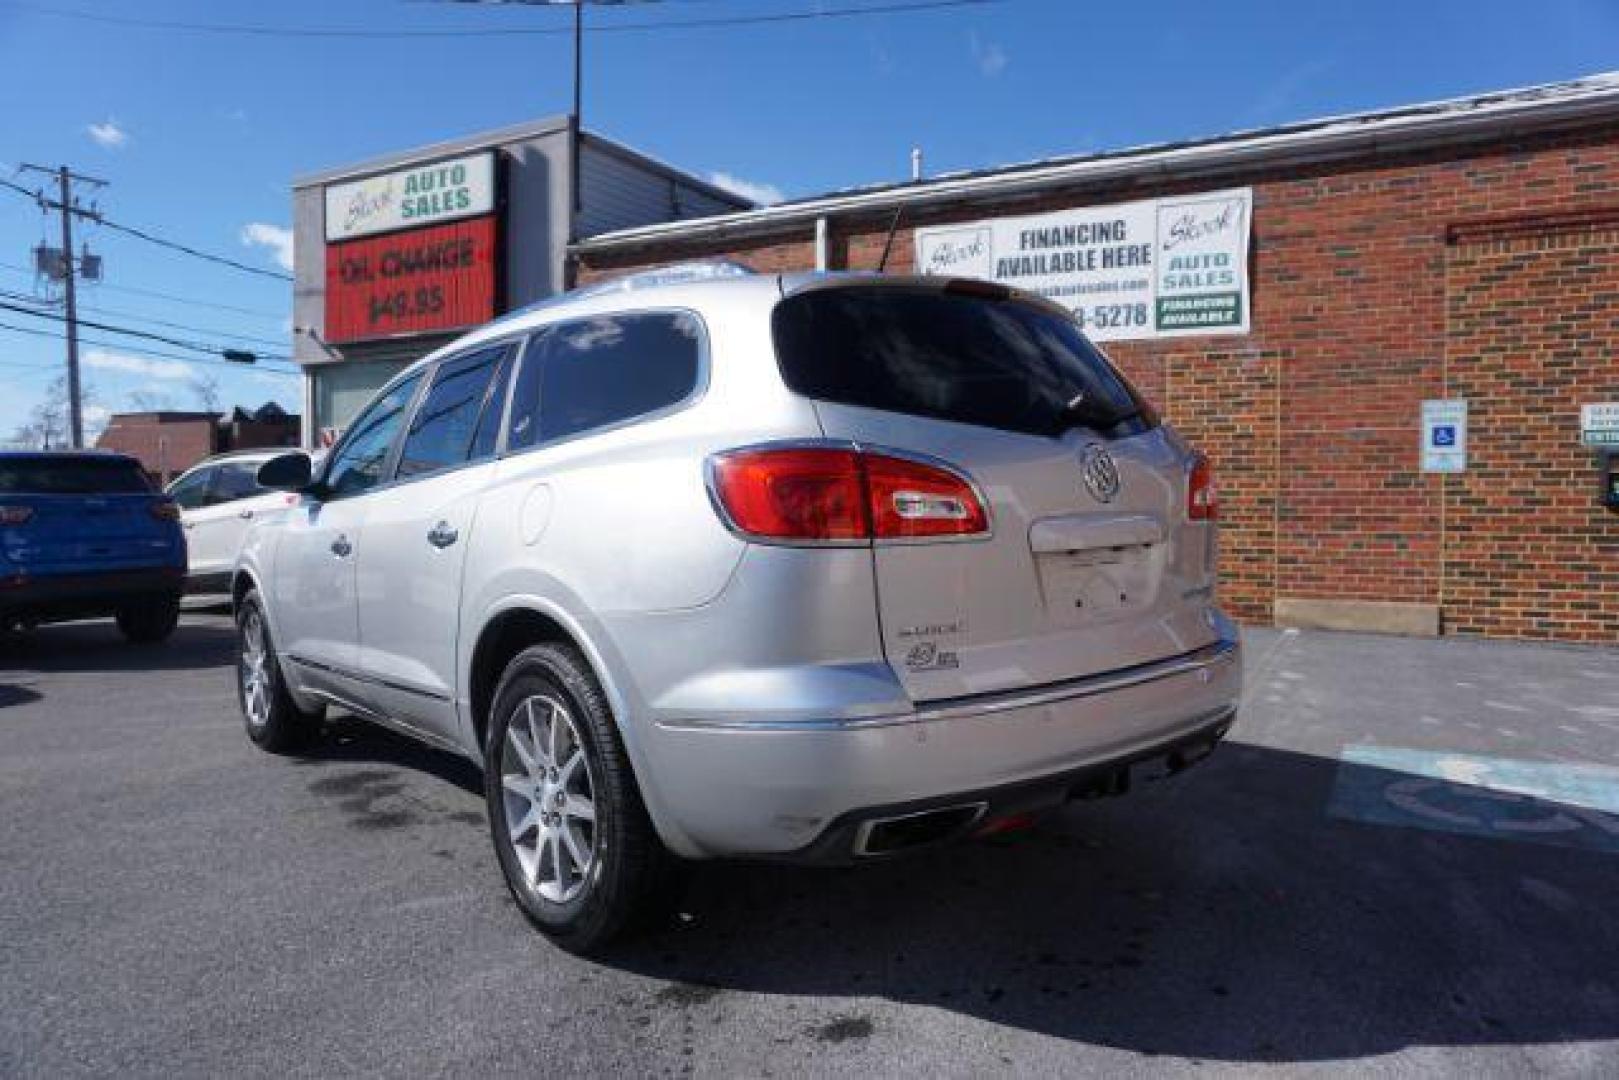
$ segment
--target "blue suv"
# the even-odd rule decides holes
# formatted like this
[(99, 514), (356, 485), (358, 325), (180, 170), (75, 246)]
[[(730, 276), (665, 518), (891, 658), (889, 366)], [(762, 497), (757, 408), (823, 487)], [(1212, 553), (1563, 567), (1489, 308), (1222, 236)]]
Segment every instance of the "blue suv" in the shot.
[(0, 633), (41, 623), (111, 615), (129, 641), (146, 642), (166, 639), (176, 626), (188, 557), (175, 502), (154, 489), (137, 459), (107, 452), (0, 452)]

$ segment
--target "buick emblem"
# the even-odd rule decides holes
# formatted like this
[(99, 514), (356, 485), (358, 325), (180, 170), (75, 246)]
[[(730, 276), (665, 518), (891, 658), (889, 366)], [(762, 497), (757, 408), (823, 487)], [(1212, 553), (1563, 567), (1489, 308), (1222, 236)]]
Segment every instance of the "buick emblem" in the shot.
[(1118, 470), (1110, 454), (1101, 446), (1093, 444), (1085, 448), (1081, 458), (1082, 474), (1086, 489), (1097, 500), (1104, 503), (1111, 502), (1119, 492), (1120, 482)]

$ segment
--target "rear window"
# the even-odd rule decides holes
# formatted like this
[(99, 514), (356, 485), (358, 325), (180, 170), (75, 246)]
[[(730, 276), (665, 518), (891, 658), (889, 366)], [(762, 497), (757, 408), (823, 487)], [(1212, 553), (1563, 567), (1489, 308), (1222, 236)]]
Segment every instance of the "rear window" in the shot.
[(41, 456), (37, 457), (0, 457), (0, 493), (51, 495), (147, 493), (153, 490), (147, 478), (137, 463), (121, 458), (62, 457)]
[(1086, 340), (1073, 321), (1019, 300), (948, 292), (924, 287), (883, 286), (824, 288), (788, 298), (777, 306), (773, 319), (774, 338), (783, 379), (794, 392), (819, 400), (1051, 437), (1079, 424), (1115, 435), (1140, 430), (1153, 423), (1150, 411), (1101, 353)]

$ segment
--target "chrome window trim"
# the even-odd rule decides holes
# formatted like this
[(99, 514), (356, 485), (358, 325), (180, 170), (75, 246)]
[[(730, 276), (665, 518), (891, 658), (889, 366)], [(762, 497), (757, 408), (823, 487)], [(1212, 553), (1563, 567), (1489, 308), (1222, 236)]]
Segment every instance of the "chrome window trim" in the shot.
[[(522, 358), (514, 367), (502, 422), (497, 460), (520, 456), (540, 450), (568, 444), (659, 420), (694, 407), (707, 396), (711, 378), (711, 337), (707, 323), (696, 309), (676, 306), (662, 306), (608, 311), (586, 316), (576, 316), (529, 328)], [(675, 315), (690, 317), (698, 328), (698, 362), (692, 388), (683, 398), (662, 407), (558, 438), (540, 441), (512, 451), (508, 443), (516, 390), (528, 361), (541, 362), (540, 354), (535, 347), (545, 336), (572, 325), (607, 318), (627, 318), (647, 315)], [(541, 399), (537, 411), (543, 423), (544, 403)]]

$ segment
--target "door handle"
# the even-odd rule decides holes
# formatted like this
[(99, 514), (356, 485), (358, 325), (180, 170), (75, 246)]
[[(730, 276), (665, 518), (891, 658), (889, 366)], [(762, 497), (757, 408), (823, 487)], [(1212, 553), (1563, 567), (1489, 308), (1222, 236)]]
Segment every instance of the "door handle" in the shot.
[(437, 548), (442, 549), (454, 544), (458, 538), (458, 531), (446, 521), (440, 521), (427, 535), (428, 542)]
[(254, 517), (254, 511), (251, 509), (244, 509), (239, 511), (238, 517), (242, 519), (250, 519)]
[(339, 558), (344, 558), (348, 556), (352, 553), (352, 545), (345, 535), (340, 535), (331, 542), (330, 549), (335, 556)]

